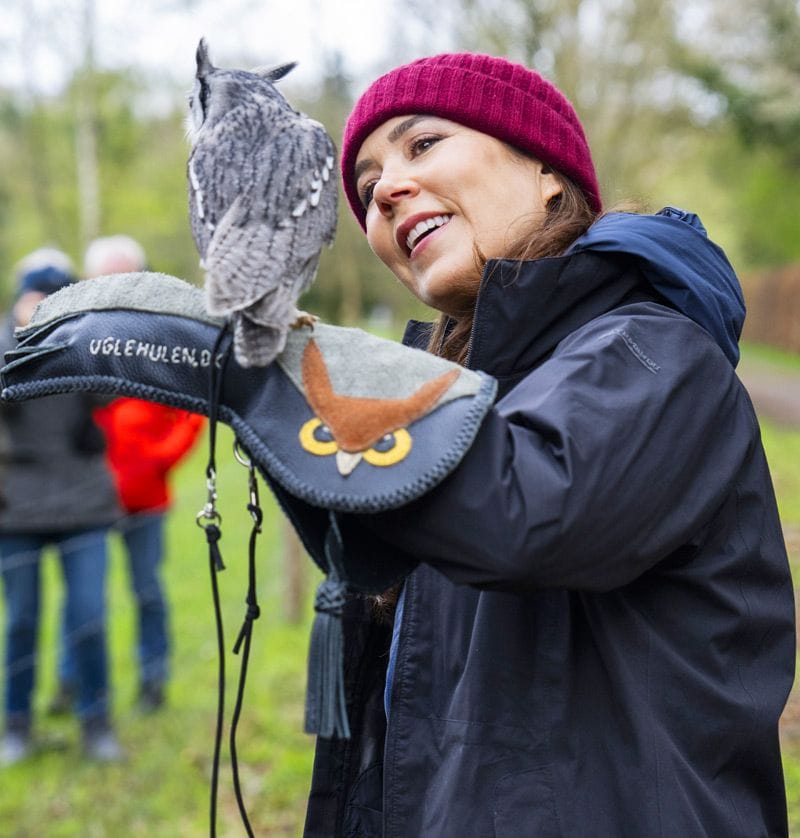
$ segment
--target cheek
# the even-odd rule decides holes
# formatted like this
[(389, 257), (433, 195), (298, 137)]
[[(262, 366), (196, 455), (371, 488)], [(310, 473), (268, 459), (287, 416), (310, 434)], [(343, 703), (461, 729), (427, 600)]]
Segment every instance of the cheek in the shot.
[(475, 222), (475, 239), (483, 255), (489, 258), (501, 258), (506, 254), (509, 247), (518, 237), (531, 233), (540, 226), (543, 219), (544, 206), (535, 199), (535, 195), (523, 180), (518, 187), (503, 191), (486, 191), (485, 200), (477, 210)]
[(373, 252), (381, 261), (390, 266), (393, 260), (393, 255), (394, 249), (392, 246), (392, 242), (387, 232), (369, 224), (369, 218), (367, 224), (367, 240), (370, 247)]

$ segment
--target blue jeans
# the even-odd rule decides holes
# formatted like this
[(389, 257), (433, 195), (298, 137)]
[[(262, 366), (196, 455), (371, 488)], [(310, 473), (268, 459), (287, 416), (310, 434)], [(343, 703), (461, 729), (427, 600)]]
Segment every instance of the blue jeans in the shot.
[(77, 711), (82, 720), (106, 716), (108, 712), (108, 662), (106, 636), (105, 580), (107, 564), (107, 527), (53, 534), (0, 535), (0, 565), (4, 585), (6, 609), (5, 644), (5, 719), (29, 720), (35, 681), (37, 641), (40, 606), (40, 577), (41, 551), (50, 543), (58, 549), (66, 591), (64, 618), (69, 646), (75, 662), (75, 684), (77, 691)]
[[(116, 525), (125, 543), (131, 584), (137, 605), (138, 627), (138, 652), (140, 683), (162, 684), (167, 680), (169, 646), (167, 622), (167, 608), (160, 577), (160, 569), (164, 552), (164, 513), (140, 513), (129, 515)], [(59, 675), (62, 683), (71, 684), (75, 683), (76, 669), (68, 644), (63, 646), (59, 669)]]

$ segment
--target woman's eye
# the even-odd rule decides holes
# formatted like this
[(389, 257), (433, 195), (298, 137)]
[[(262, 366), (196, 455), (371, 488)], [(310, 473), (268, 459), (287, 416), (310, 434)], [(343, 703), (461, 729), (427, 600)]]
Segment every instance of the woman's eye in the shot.
[(412, 156), (415, 156), (426, 151), (438, 142), (442, 138), (437, 136), (423, 136), (413, 140), (411, 144), (411, 152)]
[(376, 182), (372, 181), (363, 186), (360, 191), (360, 195), (363, 206), (367, 208), (372, 200), (374, 191), (375, 183)]

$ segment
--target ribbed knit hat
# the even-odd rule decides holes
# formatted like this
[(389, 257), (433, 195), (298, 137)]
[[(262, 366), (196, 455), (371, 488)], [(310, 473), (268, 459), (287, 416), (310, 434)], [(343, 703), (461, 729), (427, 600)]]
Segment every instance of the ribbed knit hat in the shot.
[(570, 102), (554, 85), (532, 70), (504, 59), (482, 54), (458, 53), (423, 58), (395, 69), (376, 80), (358, 100), (345, 125), (342, 147), (341, 164), (345, 194), (358, 221), (365, 228), (365, 212), (357, 192), (354, 171), (358, 151), (369, 134), (390, 118), (406, 115), (427, 114), (448, 119), (494, 137), (532, 155), (572, 180), (584, 193), (591, 207), (598, 212), (602, 206), (599, 188), (590, 152), (582, 126)]

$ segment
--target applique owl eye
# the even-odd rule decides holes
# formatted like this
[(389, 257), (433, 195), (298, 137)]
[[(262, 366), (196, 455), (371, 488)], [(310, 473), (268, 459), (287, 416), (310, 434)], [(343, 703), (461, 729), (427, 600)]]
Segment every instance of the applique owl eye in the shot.
[(459, 371), (455, 369), (425, 383), (407, 398), (387, 399), (345, 396), (334, 393), (323, 356), (313, 338), (307, 344), (302, 357), (302, 380), (307, 399), (316, 415), (301, 426), (299, 436), (300, 444), (307, 452), (319, 456), (335, 456), (336, 466), (341, 475), (348, 476), (362, 459), (372, 466), (385, 467), (395, 465), (407, 457), (412, 448), (412, 437), (407, 427), (430, 411), (458, 377)]

